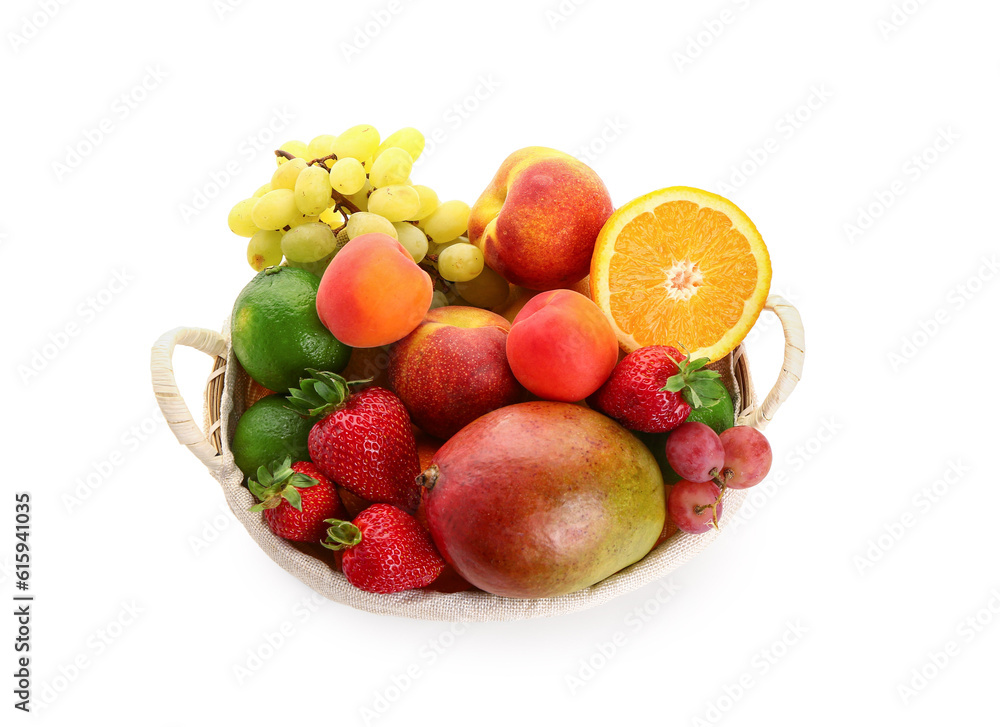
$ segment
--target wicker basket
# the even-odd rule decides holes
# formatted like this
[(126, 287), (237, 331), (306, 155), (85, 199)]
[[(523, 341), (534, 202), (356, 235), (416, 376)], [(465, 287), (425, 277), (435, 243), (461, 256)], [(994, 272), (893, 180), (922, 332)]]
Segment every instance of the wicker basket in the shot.
[[(258, 544), (276, 563), (323, 596), (368, 612), (443, 621), (486, 621), (515, 620), (573, 612), (595, 606), (664, 577), (708, 546), (719, 534), (714, 530), (702, 535), (676, 534), (639, 561), (593, 586), (571, 594), (545, 599), (511, 599), (475, 590), (455, 593), (415, 590), (388, 595), (367, 593), (351, 586), (336, 568), (331, 553), (321, 547), (293, 543), (274, 536), (264, 523), (262, 514), (248, 511), (255, 499), (243, 485), (244, 476), (235, 465), (230, 447), (236, 422), (246, 407), (249, 379), (231, 352), (228, 334), (204, 329), (178, 328), (162, 336), (153, 347), (151, 364), (154, 393), (168, 423), (180, 442), (190, 449), (221, 484), (230, 509)], [(804, 357), (804, 335), (798, 311), (780, 296), (769, 297), (765, 309), (777, 315), (785, 332), (784, 364), (778, 381), (761, 404), (757, 405), (743, 345), (714, 365), (733, 396), (738, 422), (763, 429), (799, 381)], [(208, 381), (205, 396), (205, 428), (197, 425), (177, 388), (172, 367), (173, 350), (177, 344), (195, 348), (215, 358), (215, 367)], [(727, 490), (720, 527), (724, 528), (741, 507), (747, 491)]]

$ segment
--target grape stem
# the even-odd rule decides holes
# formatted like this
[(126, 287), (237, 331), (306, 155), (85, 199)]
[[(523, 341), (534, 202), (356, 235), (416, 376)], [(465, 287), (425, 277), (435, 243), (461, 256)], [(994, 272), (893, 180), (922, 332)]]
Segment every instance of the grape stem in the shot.
[(428, 254), (424, 258), (419, 265), (431, 277), (435, 287), (443, 292), (448, 293), (452, 292), (450, 284), (440, 274), (437, 268), (438, 255)]
[(719, 530), (717, 511), (717, 506), (721, 503), (722, 494), (720, 491), (720, 494), (715, 502), (705, 505), (697, 505), (693, 508), (696, 515), (700, 515), (706, 508), (711, 508), (712, 512), (712, 519), (713, 525), (716, 530)]
[[(360, 208), (344, 196), (334, 189), (331, 192), (332, 199), (336, 202), (336, 206), (346, 218), (347, 214), (342, 213), (345, 209), (352, 213), (360, 212)], [(322, 164), (326, 161), (331, 159), (336, 160), (337, 158), (335, 154), (332, 154), (307, 162), (308, 167), (318, 164)], [(284, 150), (279, 149), (274, 151), (276, 156), (288, 160), (298, 158)]]
[(713, 470), (711, 473), (713, 480), (718, 486), (724, 490), (726, 488), (726, 484), (735, 474), (731, 468), (726, 468), (720, 473)]
[(716, 499), (713, 503), (705, 505), (697, 505), (693, 508), (696, 514), (700, 514), (707, 508), (712, 508), (713, 524), (716, 530), (719, 530), (717, 508), (721, 503), (724, 494), (727, 488), (727, 481), (732, 478), (735, 474), (731, 468), (726, 468), (720, 473), (714, 468), (710, 473), (712, 480), (720, 487), (720, 492)]

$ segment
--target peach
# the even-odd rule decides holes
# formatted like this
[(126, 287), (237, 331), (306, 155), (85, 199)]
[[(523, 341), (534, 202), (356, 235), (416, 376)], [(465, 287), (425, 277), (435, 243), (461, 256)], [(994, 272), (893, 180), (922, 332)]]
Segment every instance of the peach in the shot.
[(598, 234), (614, 209), (607, 189), (596, 173), (585, 164), (565, 153), (542, 147), (528, 147), (512, 154), (503, 163), (490, 184), (472, 208), (468, 226), (469, 239), (483, 250), (486, 264), (513, 284), (536, 290), (547, 290), (569, 287), (587, 275)]
[(507, 337), (507, 358), (516, 377), (530, 392), (543, 399), (565, 402), (580, 401), (596, 391), (610, 375), (618, 360), (618, 346), (616, 337), (602, 311), (587, 297), (571, 290), (557, 290), (533, 296), (517, 315)]
[(389, 349), (389, 385), (405, 405), (413, 421), (423, 432), (445, 440), (477, 418), (495, 409), (519, 402), (524, 396), (524, 391), (515, 378), (507, 361), (506, 342), (510, 324), (498, 315), (482, 309), (460, 306), (448, 306), (431, 310), (413, 332)]
[(319, 318), (336, 338), (351, 347), (368, 348), (390, 344), (403, 338), (417, 327), (430, 307), (434, 286), (428, 273), (421, 269), (402, 245), (390, 236), (382, 233), (361, 234), (349, 242), (337, 253), (322, 277), (316, 301)]

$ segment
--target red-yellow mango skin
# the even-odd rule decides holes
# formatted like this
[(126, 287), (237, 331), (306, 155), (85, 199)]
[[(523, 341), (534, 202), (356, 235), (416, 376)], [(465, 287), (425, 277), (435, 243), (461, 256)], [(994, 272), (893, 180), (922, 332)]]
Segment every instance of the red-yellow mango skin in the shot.
[(665, 502), (662, 476), (654, 458), (641, 442), (617, 423), (592, 410), (573, 404), (535, 401), (499, 409), (474, 421), (442, 446), (432, 461), (439, 471), (433, 485), (423, 493), (423, 504), (432, 538), (443, 556), (466, 581), (492, 594), (518, 598), (555, 597), (591, 586), (645, 556), (657, 541), (665, 522)]
[(609, 377), (617, 362), (619, 349), (616, 336), (603, 312), (587, 297), (571, 290), (559, 289), (535, 295), (523, 306), (515, 318), (507, 339), (506, 352), (512, 371), (522, 385), (538, 397), (552, 401), (575, 402), (584, 399), (598, 389)]
[(528, 147), (514, 153), (504, 161), (491, 183), (471, 209), (469, 224), (469, 239), (483, 251), (486, 264), (513, 284), (535, 290), (547, 290), (570, 287), (588, 274), (597, 236), (614, 209), (610, 196), (603, 182), (591, 168), (569, 155), (543, 147)]
[(339, 251), (323, 275), (317, 295), (317, 309), (320, 320), (337, 339), (352, 347), (368, 348), (390, 344), (406, 336), (420, 323), (430, 306), (433, 294), (433, 284), (428, 274), (418, 266), (403, 246), (390, 236), (379, 233), (369, 233), (352, 239)]
[(465, 306), (449, 306), (431, 310), (414, 331), (389, 349), (389, 387), (400, 397), (416, 425), (431, 436), (446, 439), (470, 422), (488, 412), (523, 400), (525, 393), (512, 372), (506, 358), (506, 341), (510, 325), (503, 317), (489, 311)]

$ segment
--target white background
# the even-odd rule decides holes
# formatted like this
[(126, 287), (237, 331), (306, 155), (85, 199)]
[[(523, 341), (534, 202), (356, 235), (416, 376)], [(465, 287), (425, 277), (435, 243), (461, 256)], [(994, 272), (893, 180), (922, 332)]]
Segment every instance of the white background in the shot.
[[(0, 528), (3, 599), (13, 594), (13, 491), (34, 496), (32, 678), (45, 724), (264, 724), (286, 720), (324, 724), (545, 724), (579, 720), (679, 724), (967, 724), (993, 713), (1000, 643), (995, 412), (997, 203), (999, 6), (989, 2), (718, 0), (709, 3), (600, 1), (483, 3), (425, 0), (337, 3), (316, 0), (146, 3), (8, 0), (0, 17), (4, 144), (0, 192), (3, 274), (4, 476)], [(245, 143), (282, 115), (290, 116), (276, 142), (373, 123), (385, 133), (409, 124), (438, 135), (414, 177), (447, 197), (474, 201), (506, 154), (528, 144), (548, 145), (579, 154), (601, 174), (618, 205), (650, 190), (681, 183), (725, 192), (755, 220), (772, 252), (775, 290), (800, 307), (809, 339), (805, 379), (768, 431), (776, 456), (773, 474), (735, 528), (667, 581), (584, 613), (536, 622), (470, 625), (456, 637), (447, 625), (373, 616), (319, 599), (266, 558), (226, 510), (216, 483), (155, 419), (147, 366), (151, 343), (176, 325), (218, 328), (250, 275), (244, 242), (226, 229), (227, 209), (270, 178), (270, 151), (247, 154)], [(748, 342), (758, 390), (767, 391), (780, 365), (781, 331), (765, 316)], [(196, 413), (210, 362), (195, 351), (178, 351), (179, 381)], [(1, 664), (4, 714), (12, 712), (14, 619), (4, 615)], [(291, 633), (275, 650), (266, 639), (283, 628)]]

